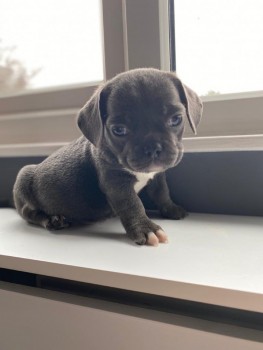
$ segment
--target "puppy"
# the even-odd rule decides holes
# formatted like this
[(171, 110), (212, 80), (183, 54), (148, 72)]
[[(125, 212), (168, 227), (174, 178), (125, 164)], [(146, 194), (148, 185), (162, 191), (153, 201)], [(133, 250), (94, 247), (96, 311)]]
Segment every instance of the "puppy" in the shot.
[(165, 218), (180, 219), (186, 215), (185, 211), (171, 201), (164, 171), (177, 165), (183, 157), (182, 137), (185, 123), (187, 119), (194, 133), (202, 115), (202, 104), (196, 93), (187, 87), (172, 73), (149, 68), (132, 70), (118, 75), (98, 88), (79, 114), (78, 125), (84, 135), (68, 145), (58, 150), (38, 165), (28, 165), (21, 169), (17, 177), (13, 192), (15, 205), (19, 214), (30, 223), (40, 225), (49, 230), (55, 230), (67, 227), (71, 224), (92, 222), (118, 215), (129, 237), (137, 244), (157, 245), (168, 240), (166, 233), (157, 225), (148, 218), (138, 194), (146, 185), (150, 197)]

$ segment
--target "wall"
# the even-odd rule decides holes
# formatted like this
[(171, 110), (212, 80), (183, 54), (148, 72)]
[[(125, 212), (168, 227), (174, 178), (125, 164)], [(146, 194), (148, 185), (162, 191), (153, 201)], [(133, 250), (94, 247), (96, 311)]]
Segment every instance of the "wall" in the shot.
[[(182, 205), (187, 211), (194, 212), (246, 215), (252, 215), (263, 216), (263, 151), (249, 151), (247, 152), (220, 152), (186, 153), (182, 161), (176, 168), (170, 169), (167, 173), (167, 177), (172, 197), (176, 203)], [(36, 164), (42, 161), (44, 157), (12, 157), (8, 158), (0, 158), (0, 206), (9, 206), (12, 202), (12, 189), (17, 173), (21, 167), (27, 164)], [(147, 207), (153, 208), (147, 197), (143, 192), (142, 197)]]

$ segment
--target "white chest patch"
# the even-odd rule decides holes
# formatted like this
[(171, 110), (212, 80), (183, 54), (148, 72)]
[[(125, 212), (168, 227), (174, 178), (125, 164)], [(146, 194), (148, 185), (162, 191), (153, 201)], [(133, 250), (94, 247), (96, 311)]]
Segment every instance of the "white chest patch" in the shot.
[(153, 179), (153, 178), (156, 173), (156, 172), (145, 173), (133, 172), (133, 176), (134, 174), (137, 180), (134, 186), (134, 189), (136, 193), (139, 193), (147, 184), (149, 180)]

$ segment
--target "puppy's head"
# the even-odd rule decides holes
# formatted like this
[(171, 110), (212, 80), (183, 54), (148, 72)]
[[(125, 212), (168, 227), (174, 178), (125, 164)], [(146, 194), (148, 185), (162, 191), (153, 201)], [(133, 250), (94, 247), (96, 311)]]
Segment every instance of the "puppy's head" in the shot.
[(110, 151), (124, 168), (137, 172), (156, 172), (163, 171), (178, 164), (182, 157), (183, 150), (182, 143), (182, 137), (186, 120), (188, 121), (195, 134), (202, 114), (202, 103), (196, 94), (182, 83), (174, 74), (153, 69), (137, 69), (120, 74), (98, 89), (80, 112), (78, 119), (78, 125), (87, 139), (100, 149)]

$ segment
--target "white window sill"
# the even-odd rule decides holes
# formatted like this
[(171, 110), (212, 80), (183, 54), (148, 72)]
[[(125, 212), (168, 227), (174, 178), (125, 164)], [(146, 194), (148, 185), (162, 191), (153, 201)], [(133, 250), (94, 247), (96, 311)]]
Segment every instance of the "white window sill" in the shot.
[[(218, 152), (241, 151), (263, 151), (263, 135), (234, 135), (232, 136), (204, 137), (193, 137), (185, 138), (183, 142), (185, 153), (202, 152)], [(0, 145), (0, 157), (16, 157), (39, 156), (47, 156), (68, 143), (69, 142), (51, 142), (47, 143), (30, 143), (12, 144)]]
[(24, 222), (13, 209), (0, 209), (0, 267), (10, 269), (112, 287), (169, 297), (258, 312), (263, 312), (263, 236), (262, 232), (263, 218), (199, 214), (191, 214), (184, 220), (175, 222), (161, 219), (155, 221), (161, 225), (169, 235), (169, 244), (163, 244), (156, 248), (145, 246), (141, 247), (133, 245), (126, 236), (118, 219), (112, 219), (95, 225), (70, 229), (54, 234)]

